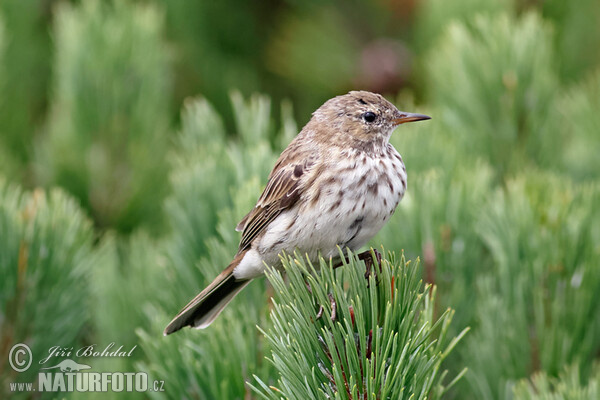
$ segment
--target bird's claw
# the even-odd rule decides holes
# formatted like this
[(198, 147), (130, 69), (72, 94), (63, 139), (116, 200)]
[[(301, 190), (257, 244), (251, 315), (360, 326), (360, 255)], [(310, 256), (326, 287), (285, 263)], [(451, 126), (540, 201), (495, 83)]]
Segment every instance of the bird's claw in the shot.
[(322, 305), (319, 305), (319, 309), (316, 316), (316, 320), (318, 320), (322, 317), (324, 310), (324, 309)]
[[(371, 275), (373, 271), (373, 266), (376, 262), (377, 267), (374, 274), (376, 280), (377, 282), (377, 274), (381, 269), (382, 258), (381, 253), (374, 249), (371, 251), (366, 251), (358, 255), (359, 259), (364, 261), (366, 269), (364, 276), (367, 281)], [(375, 257), (374, 260), (373, 253)]]
[[(366, 251), (357, 255), (358, 259), (364, 261), (366, 269), (364, 276), (367, 281), (373, 273), (373, 265), (377, 265), (374, 275), (377, 283), (377, 275), (381, 270), (382, 256), (380, 252), (374, 249), (372, 250)], [(334, 296), (330, 293), (327, 294), (330, 302), (331, 316), (331, 321), (334, 322), (337, 320), (337, 305)], [(318, 320), (323, 316), (324, 310), (323, 305), (320, 305), (315, 319)], [(306, 282), (307, 289), (312, 295), (312, 290), (308, 282)], [(333, 267), (336, 268), (344, 264), (340, 262)]]
[[(331, 318), (332, 322), (335, 322), (337, 318), (337, 308), (335, 300), (332, 294), (328, 292), (328, 297), (330, 302), (331, 312)], [(322, 317), (324, 310), (324, 309), (323, 305), (319, 305), (319, 309), (316, 316), (316, 320), (318, 320)], [(308, 291), (312, 294), (312, 289), (309, 283), (305, 281), (306, 286)]]
[[(330, 293), (328, 293), (328, 297), (330, 302), (331, 317), (330, 317), (332, 322), (335, 322), (337, 319), (337, 305), (334, 296)], [(318, 320), (322, 317), (324, 310), (324, 306), (320, 305), (316, 316), (316, 320)]]
[(328, 293), (329, 301), (330, 299), (331, 315), (331, 321), (334, 322), (336, 321), (337, 317), (337, 306), (334, 297), (331, 293)]

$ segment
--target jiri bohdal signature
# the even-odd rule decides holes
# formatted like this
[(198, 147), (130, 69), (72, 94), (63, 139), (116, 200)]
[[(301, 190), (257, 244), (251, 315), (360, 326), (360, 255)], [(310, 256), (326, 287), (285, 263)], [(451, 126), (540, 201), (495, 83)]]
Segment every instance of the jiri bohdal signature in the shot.
[(73, 347), (68, 347), (54, 346), (49, 349), (49, 355), (39, 361), (39, 364), (44, 364), (51, 359), (66, 357), (73, 357), (74, 355), (81, 358), (86, 357), (130, 357), (138, 345), (134, 345), (130, 350), (125, 350), (123, 345), (121, 345), (117, 348), (113, 350), (116, 345), (115, 342), (112, 342), (103, 349), (99, 350), (96, 344), (85, 346), (75, 351)]

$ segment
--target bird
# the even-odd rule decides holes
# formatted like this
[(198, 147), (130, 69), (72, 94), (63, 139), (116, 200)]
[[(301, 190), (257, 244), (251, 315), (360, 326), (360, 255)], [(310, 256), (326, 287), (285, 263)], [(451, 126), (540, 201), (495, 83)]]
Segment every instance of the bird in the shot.
[(188, 326), (199, 329), (207, 328), (239, 292), (252, 280), (264, 274), (267, 265), (281, 268), (280, 253), (285, 252), (290, 254), (296, 251), (315, 261), (321, 256), (327, 259), (339, 257), (339, 248), (357, 250), (366, 244), (390, 219), (407, 188), (407, 173), (402, 157), (389, 141), (394, 129), (404, 123), (432, 119), (426, 115), (400, 111), (380, 94), (364, 91), (351, 91), (346, 94), (329, 99), (313, 113), (311, 119), (280, 155), (270, 174), (265, 188), (254, 207), (237, 225), (236, 230), (242, 232), (238, 250), (230, 264), (203, 290), (182, 309), (165, 328), (164, 335), (168, 335)]

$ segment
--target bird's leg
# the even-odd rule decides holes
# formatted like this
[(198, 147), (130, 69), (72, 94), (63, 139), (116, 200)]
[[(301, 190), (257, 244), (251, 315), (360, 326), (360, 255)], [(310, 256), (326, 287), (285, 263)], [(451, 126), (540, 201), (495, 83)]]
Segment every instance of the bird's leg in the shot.
[[(366, 270), (365, 277), (367, 280), (371, 273), (371, 269), (375, 262), (376, 262), (380, 270), (381, 266), (382, 257), (379, 251), (375, 249), (371, 250), (375, 255), (375, 260), (373, 259), (373, 255), (370, 250), (365, 251), (357, 255), (358, 259), (365, 262)], [(345, 260), (345, 263), (349, 263), (349, 259), (344, 256), (344, 261), (341, 261), (340, 261), (333, 265), (333, 269), (339, 268), (344, 265)]]
[[(372, 273), (373, 265), (377, 263), (377, 268), (375, 272), (375, 276), (377, 279), (377, 271), (381, 269), (382, 256), (377, 250), (373, 249), (357, 254), (358, 259), (364, 261), (366, 267), (366, 271), (364, 277), (368, 280)], [(337, 305), (332, 294), (328, 293), (329, 301), (330, 299), (331, 315), (331, 319), (334, 323), (337, 318)], [(344, 261), (348, 264), (349, 259), (345, 256), (343, 261), (340, 261), (333, 265), (334, 269), (344, 265)], [(320, 319), (323, 315), (324, 309), (321, 304), (317, 313), (316, 320)], [(308, 290), (312, 295), (312, 290), (308, 282), (305, 282)]]
[[(368, 280), (372, 272), (373, 263), (377, 263), (378, 270), (382, 269), (381, 268), (382, 256), (377, 250), (373, 249), (372, 253), (371, 250), (363, 252), (357, 255), (358, 259), (364, 261), (366, 266), (365, 279)], [(331, 319), (334, 323), (337, 318), (337, 305), (333, 296), (331, 293), (327, 293), (330, 301), (331, 313)], [(324, 310), (323, 306), (321, 304), (316, 317), (317, 320), (321, 318), (323, 314)], [(342, 261), (340, 261), (333, 266), (334, 269), (340, 267), (345, 263)], [(308, 290), (312, 293), (309, 283), (306, 283)], [(347, 264), (349, 261), (347, 257), (344, 257)], [(377, 278), (377, 271), (374, 276)], [(373, 254), (375, 255), (375, 259), (373, 258)]]
[[(335, 269), (336, 269), (344, 265), (344, 261), (341, 260), (334, 264), (332, 268)], [(347, 264), (349, 261), (349, 259), (348, 258), (344, 256), (344, 259)]]
[[(365, 277), (368, 280), (372, 272), (372, 268), (375, 263), (377, 264), (377, 269), (375, 273), (375, 277), (377, 278), (377, 272), (381, 270), (381, 266), (382, 258), (381, 254), (375, 249), (373, 249), (372, 252), (369, 250), (362, 253), (358, 254), (358, 259), (363, 260), (366, 268)], [(375, 259), (373, 258), (373, 254), (375, 255)]]
[[(376, 262), (379, 272), (381, 270), (381, 266), (382, 258), (381, 254), (375, 249), (373, 249), (372, 252), (369, 250), (362, 252), (357, 255), (358, 259), (365, 262), (366, 271), (364, 277), (368, 280), (371, 275), (373, 266)], [(333, 265), (334, 269), (344, 265), (344, 261), (346, 263), (350, 262), (348, 258), (344, 256), (344, 260), (337, 263)], [(377, 272), (376, 270), (375, 275), (377, 279)], [(375, 259), (373, 258), (373, 254), (375, 255)]]

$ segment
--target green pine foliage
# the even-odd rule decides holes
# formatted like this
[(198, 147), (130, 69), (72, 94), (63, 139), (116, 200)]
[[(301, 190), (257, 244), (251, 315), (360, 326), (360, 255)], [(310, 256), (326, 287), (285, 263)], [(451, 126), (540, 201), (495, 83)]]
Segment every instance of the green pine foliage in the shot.
[(233, 115), (229, 98), (229, 90), (238, 90), (248, 95), (260, 89), (265, 72), (258, 69), (265, 35), (265, 22), (276, 16), (277, 7), (270, 4), (241, 2), (236, 0), (204, 1), (170, 0), (157, 0), (152, 2), (164, 9), (167, 35), (172, 52), (174, 75), (174, 94), (177, 101), (184, 101), (189, 96), (194, 96), (200, 93), (230, 122)]
[(95, 1), (84, 1), (78, 8), (63, 3), (56, 11), (56, 50), (51, 105), (46, 136), (38, 147), (37, 171), (41, 182), (62, 186), (77, 197), (93, 216), (97, 224), (102, 227), (112, 226), (122, 232), (128, 232), (140, 224), (154, 227), (160, 220), (160, 210), (164, 196), (167, 191), (166, 178), (167, 167), (165, 162), (169, 113), (169, 71), (164, 47), (160, 37), (162, 27), (161, 14), (151, 6), (130, 4), (124, 1), (105, 2)]
[(577, 366), (566, 367), (563, 372), (560, 373), (558, 378), (553, 377), (544, 372), (534, 374), (530, 381), (524, 380), (519, 382), (514, 391), (514, 398), (517, 400), (588, 400), (600, 398), (600, 367), (597, 363), (594, 367), (594, 372), (591, 378), (587, 384), (581, 384), (581, 375)]
[[(449, 135), (444, 126), (440, 124), (411, 124), (401, 127), (405, 129), (392, 135), (390, 142), (400, 151), (409, 175), (409, 187), (413, 188), (413, 181), (418, 182), (419, 178), (415, 178), (412, 174), (429, 171), (434, 166), (441, 170), (450, 171), (457, 167), (475, 164), (477, 159), (460, 148), (458, 138), (453, 135)], [(436, 108), (427, 108), (415, 105), (410, 99), (400, 96), (396, 104), (401, 105), (404, 111), (418, 110), (426, 115), (430, 115), (437, 120), (440, 113)], [(422, 141), (424, 137), (430, 138), (426, 141)], [(411, 195), (409, 190), (406, 195)]]
[[(106, 235), (98, 245), (97, 254), (99, 259), (98, 266), (90, 274), (94, 283), (89, 294), (94, 310), (92, 317), (93, 334), (90, 338), (94, 342), (105, 346), (114, 342), (116, 348), (122, 345), (126, 352), (135, 347), (130, 358), (107, 358), (94, 360), (93, 366), (97, 370), (135, 371), (135, 364), (143, 355), (135, 329), (149, 326), (148, 317), (149, 302), (154, 299), (163, 298), (167, 295), (163, 285), (166, 266), (161, 244), (143, 232), (137, 232), (126, 240), (115, 235)], [(133, 393), (124, 393), (123, 397), (131, 397)]]
[(232, 169), (226, 158), (227, 146), (226, 131), (218, 114), (206, 100), (187, 100), (181, 118), (181, 131), (177, 138), (174, 150), (170, 158), (172, 169), (170, 180), (173, 192), (165, 202), (165, 210), (177, 240), (173, 240), (175, 248), (173, 254), (175, 264), (184, 264), (195, 261), (206, 252), (204, 240), (216, 233), (217, 215), (216, 211), (230, 203), (229, 188), (233, 181)]
[(574, 82), (581, 76), (597, 67), (600, 62), (600, 52), (587, 50), (597, 47), (600, 40), (600, 26), (596, 23), (600, 18), (600, 3), (594, 0), (580, 0), (576, 2), (557, 0), (549, 0), (542, 3), (541, 11), (543, 15), (553, 22), (556, 33), (554, 40), (557, 51), (560, 60), (559, 69), (562, 79), (568, 82)]
[(545, 129), (545, 122), (551, 113), (553, 96), (558, 89), (552, 45), (551, 26), (534, 13), (529, 13), (517, 18), (502, 14), (493, 17), (477, 15), (469, 25), (456, 23), (451, 24), (438, 45), (431, 52), (427, 59), (429, 94), (434, 104), (439, 106), (441, 121), (449, 132), (463, 140), (458, 144), (468, 152), (476, 154), (490, 162), (501, 176), (513, 172), (509, 168), (529, 164), (546, 165), (556, 160), (551, 155), (559, 151), (561, 142), (550, 134), (555, 131)]
[(440, 308), (456, 307), (455, 326), (459, 329), (472, 324), (474, 288), (477, 277), (489, 271), (490, 265), (482, 239), (473, 228), (477, 222), (488, 195), (493, 189), (491, 168), (481, 163), (472, 168), (461, 168), (452, 174), (447, 171), (436, 169), (411, 174), (408, 191), (401, 206), (396, 212), (393, 218), (371, 242), (372, 246), (381, 243), (387, 248), (402, 247), (408, 257), (422, 256), (424, 278), (427, 282), (438, 286), (438, 300)]
[[(503, 398), (506, 391), (516, 380), (527, 376), (533, 371), (543, 370), (555, 377), (567, 365), (578, 362), (584, 376), (588, 376), (591, 364), (600, 346), (600, 321), (597, 317), (600, 301), (596, 295), (600, 289), (600, 272), (597, 267), (599, 233), (597, 226), (600, 216), (598, 208), (600, 192), (597, 186), (577, 186), (565, 181), (562, 177), (533, 174), (509, 182), (506, 190), (498, 191), (485, 208), (476, 228), (481, 235), (494, 260), (491, 274), (478, 280), (478, 291), (485, 294), (476, 304), (475, 310), (478, 324), (464, 349), (466, 358), (473, 367), (468, 379), (476, 389), (477, 397), (482, 399)], [(497, 345), (489, 346), (490, 340)]]
[(557, 101), (556, 111), (557, 115), (557, 121), (553, 128), (560, 130), (566, 139), (562, 155), (564, 167), (575, 177), (582, 180), (592, 180), (597, 177), (600, 170), (600, 161), (596, 150), (600, 145), (600, 116), (596, 111), (600, 106), (600, 69), (588, 76), (579, 84), (572, 88)]
[[(166, 239), (166, 251), (170, 265), (181, 266), (180, 270), (170, 273), (185, 274), (174, 279), (181, 279), (180, 284), (188, 285), (187, 290), (172, 294), (180, 296), (175, 301), (181, 305), (199, 287), (199, 283), (214, 278), (209, 274), (216, 273), (228, 265), (230, 260), (224, 260), (209, 271), (198, 271), (189, 267), (208, 255), (209, 238), (220, 235), (230, 243), (228, 258), (235, 254), (238, 236), (232, 229), (253, 205), (260, 192), (259, 183), (265, 180), (279, 152), (271, 147), (270, 138), (274, 124), (271, 117), (271, 107), (269, 99), (264, 96), (255, 96), (245, 102), (238, 93), (231, 95), (240, 141), (229, 139), (222, 120), (215, 110), (203, 99), (189, 100), (182, 114), (182, 127), (175, 148), (170, 157), (172, 167), (171, 178), (172, 194), (165, 202), (165, 213), (170, 225), (170, 237)], [(235, 216), (228, 217), (227, 224), (222, 223), (222, 212), (236, 210)]]
[[(171, 234), (162, 242), (161, 249), (168, 267), (161, 270), (163, 288), (174, 288), (156, 296), (148, 293), (150, 301), (146, 302), (147, 324), (137, 331), (145, 357), (138, 365), (168, 385), (166, 395), (170, 398), (197, 397), (203, 399), (226, 398), (246, 398), (250, 389), (244, 384), (253, 374), (268, 375), (269, 364), (265, 362), (264, 340), (256, 329), (256, 325), (265, 321), (269, 295), (264, 280), (259, 280), (249, 285), (208, 329), (203, 331), (184, 330), (166, 338), (162, 338), (162, 332), (169, 319), (224, 268), (228, 265), (237, 249), (239, 235), (232, 229), (252, 206), (260, 192), (260, 182), (264, 181), (278, 153), (272, 148), (270, 137), (275, 136), (270, 101), (264, 96), (255, 96), (248, 100), (235, 93), (231, 96), (240, 141), (228, 139), (222, 121), (205, 99), (189, 100), (182, 115), (182, 127), (176, 147), (171, 156), (173, 168), (171, 178), (173, 193), (166, 203), (166, 215), (171, 224)], [(289, 112), (283, 112), (288, 118), (281, 123), (282, 129), (276, 136), (281, 137), (294, 123), (289, 118)], [(203, 199), (203, 204), (198, 204), (198, 198)], [(213, 221), (208, 227), (206, 221)]]
[[(4, 89), (6, 84), (7, 78), (5, 68), (5, 32), (3, 19), (2, 19), (0, 14), (0, 89)], [(5, 150), (5, 146), (0, 146), (0, 170), (4, 174), (12, 176), (14, 174), (15, 166), (15, 162), (9, 156), (10, 153)], [(6, 106), (6, 100), (0, 98), (0, 110), (4, 110)]]
[(496, 15), (503, 12), (510, 13), (514, 6), (515, 0), (456, 0), (452, 1), (438, 0), (425, 0), (418, 3), (418, 23), (416, 27), (417, 35), (417, 42), (416, 51), (422, 51), (431, 47), (445, 31), (449, 24), (454, 23), (470, 23), (476, 15)]
[(46, 105), (45, 93), (47, 92), (50, 73), (50, 39), (46, 24), (48, 2), (37, 0), (3, 0), (0, 4), (0, 25), (4, 25), (0, 37), (0, 53), (3, 53), (0, 69), (0, 92), (3, 96), (0, 100), (0, 169), (6, 178), (15, 181), (21, 181), (31, 185), (33, 178), (28, 163), (32, 160), (33, 150), (32, 141), (43, 118), (42, 112)]
[[(307, 88), (317, 98), (326, 97), (328, 92), (343, 90), (356, 73), (359, 66), (356, 61), (356, 49), (359, 44), (348, 32), (344, 20), (333, 7), (324, 7), (299, 15), (294, 15), (277, 22), (277, 31), (268, 47), (267, 61), (271, 69), (278, 74), (288, 79), (290, 84)], [(312, 62), (315, 58), (323, 61), (319, 62)], [(322, 67), (327, 64), (327, 68)]]
[(161, 303), (160, 299), (152, 298), (146, 309), (149, 327), (137, 330), (138, 340), (144, 353), (144, 358), (139, 364), (139, 369), (148, 371), (154, 379), (165, 380), (166, 392), (159, 397), (168, 398), (189, 398), (212, 399), (217, 398), (244, 399), (249, 392), (244, 383), (251, 377), (250, 373), (259, 373), (265, 366), (262, 340), (255, 327), (265, 320), (263, 309), (267, 303), (268, 299), (264, 281), (254, 282), (246, 288), (213, 324), (210, 330), (199, 331), (187, 329), (167, 338), (162, 337), (162, 332), (171, 317), (194, 295), (217, 274), (217, 270), (229, 263), (235, 248), (235, 242), (225, 243), (216, 239), (211, 241), (209, 248), (210, 256), (199, 260), (195, 265), (197, 273), (205, 274), (203, 279), (197, 278), (189, 281), (178, 271), (186, 269), (184, 265), (164, 277), (164, 288), (176, 288), (167, 292), (167, 299)]
[[(19, 176), (20, 161), (18, 156), (13, 153), (12, 143), (15, 137), (11, 134), (11, 129), (7, 128), (10, 123), (7, 118), (11, 104), (7, 95), (0, 97), (0, 172), (8, 179), (14, 178), (17, 180), (23, 176)], [(6, 30), (4, 24), (4, 19), (2, 13), (0, 13), (0, 92), (5, 93), (9, 93), (9, 82), (11, 82), (9, 70), (6, 61), (8, 53), (7, 46)]]
[[(0, 305), (0, 397), (44, 398), (44, 394), (8, 394), (9, 382), (34, 382), (37, 368), (19, 375), (7, 364), (7, 352), (13, 343), (28, 343), (38, 359), (55, 345), (78, 347), (85, 344), (137, 346), (131, 358), (88, 360), (96, 371), (145, 371), (165, 384), (165, 392), (136, 394), (138, 398), (258, 399), (371, 399), (422, 398), (459, 399), (595, 399), (599, 398), (600, 292), (600, 157), (600, 77), (599, 1), (423, 0), (412, 2), (258, 2), (191, 2), (183, 0), (85, 0), (79, 1), (1, 0), (0, 9)], [(278, 155), (321, 101), (350, 89), (372, 89), (373, 77), (383, 78), (380, 90), (389, 100), (401, 85), (396, 102), (400, 109), (432, 115), (432, 121), (401, 126), (390, 139), (403, 156), (408, 170), (408, 192), (390, 222), (369, 244), (421, 261), (420, 266), (386, 253), (378, 283), (363, 279), (364, 264), (353, 259), (333, 272), (326, 260), (311, 265), (299, 255), (284, 260), (287, 275), (277, 270), (247, 286), (207, 331), (184, 330), (166, 338), (161, 333), (174, 314), (230, 262), (240, 239), (233, 227), (253, 206)], [(336, 302), (337, 321), (330, 321), (329, 293)], [(45, 396), (77, 398), (88, 394), (53, 393)], [(259, 88), (269, 95), (248, 95)], [(294, 102), (279, 102), (283, 93)], [(48, 188), (27, 190), (35, 184)]]
[(399, 260), (391, 253), (383, 260), (380, 271), (375, 271), (365, 280), (365, 265), (348, 250), (348, 260), (336, 272), (322, 257), (316, 266), (298, 255), (283, 258), (283, 270), (286, 278), (279, 272), (273, 270), (267, 275), (275, 293), (271, 315), (271, 328), (264, 334), (273, 349), (271, 359), (279, 376), (275, 387), (270, 387), (257, 376), (258, 385), (252, 388), (265, 399), (439, 399), (447, 389), (443, 381), (446, 375), (440, 369), (442, 362), (466, 331), (450, 341), (446, 337), (453, 313), (449, 308), (438, 318), (434, 312), (435, 288), (421, 285), (418, 265), (410, 265), (403, 257)]
[[(0, 273), (0, 308), (2, 312), (0, 322), (0, 332), (1, 354), (6, 355), (13, 344), (26, 343), (38, 360), (49, 355), (48, 350), (54, 346), (78, 348), (82, 346), (85, 329), (90, 322), (89, 275), (92, 269), (102, 265), (93, 248), (93, 234), (92, 224), (74, 200), (60, 190), (25, 192), (14, 186), (1, 181), (0, 186)], [(18, 374), (8, 366), (8, 357), (3, 357), (0, 368), (3, 372), (0, 381), (0, 392), (6, 399), (9, 382), (33, 382), (37, 375), (37, 367)]]

